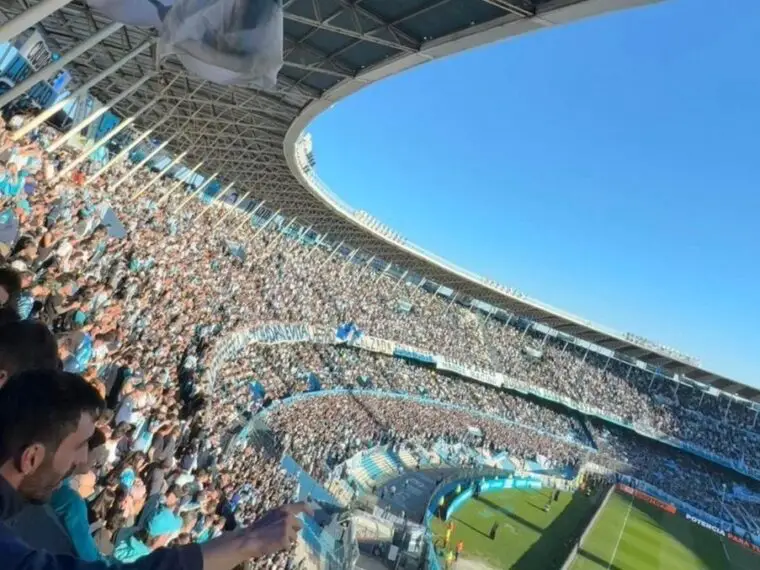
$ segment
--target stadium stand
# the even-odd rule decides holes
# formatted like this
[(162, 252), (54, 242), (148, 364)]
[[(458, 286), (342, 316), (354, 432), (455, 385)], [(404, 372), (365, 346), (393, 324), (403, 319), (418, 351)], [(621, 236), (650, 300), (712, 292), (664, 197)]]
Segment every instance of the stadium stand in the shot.
[[(658, 347), (637, 348), (633, 336), (618, 351), (586, 340), (604, 333), (584, 323), (573, 337), (533, 318), (549, 313), (513, 290), (498, 291), (504, 306), (478, 304), (473, 294), (444, 290), (448, 269), (429, 281), (395, 263), (378, 263), (375, 257), (302, 225), (297, 231), (270, 194), (246, 198), (218, 187), (205, 193), (190, 171), (144, 160), (158, 145), (134, 145), (135, 138), (116, 141), (108, 151), (61, 144), (61, 131), (44, 122), (32, 127), (40, 109), (6, 105), (0, 141), (0, 256), (0, 302), (7, 311), (0, 332), (18, 319), (40, 321), (54, 333), (64, 370), (79, 374), (105, 397), (109, 408), (91, 442), (92, 469), (71, 478), (59, 492), (75, 491), (86, 502), (89, 531), (58, 542), (61, 552), (92, 559), (136, 560), (162, 545), (205, 542), (227, 530), (250, 524), (273, 507), (301, 498), (343, 508), (402, 471), (432, 468), (497, 469), (572, 477), (590, 465), (639, 484), (760, 545), (760, 428), (756, 403), (710, 386), (723, 386), (750, 398), (756, 393), (683, 362), (683, 371), (702, 373), (703, 384), (675, 372), (677, 358), (656, 367)], [(256, 560), (255, 568), (288, 569), (312, 556), (342, 563), (354, 559), (339, 530), (307, 516), (304, 552), (294, 549)], [(31, 520), (66, 519), (67, 502), (57, 512), (30, 512)], [(153, 60), (135, 58), (132, 78)], [(395, 233), (387, 238), (394, 249), (409, 245)], [(70, 6), (65, 17), (78, 18), (88, 11)], [(418, 254), (399, 256), (420, 268)], [(179, 150), (188, 140), (177, 139), (168, 150)], [(139, 87), (159, 91), (148, 79)]]

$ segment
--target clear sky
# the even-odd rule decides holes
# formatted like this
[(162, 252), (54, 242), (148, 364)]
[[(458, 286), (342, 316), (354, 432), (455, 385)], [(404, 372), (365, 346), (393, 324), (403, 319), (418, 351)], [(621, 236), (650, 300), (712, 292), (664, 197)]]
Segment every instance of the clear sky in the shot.
[(339, 103), (316, 119), (308, 129), (314, 138), (318, 174), (349, 204), (367, 211), (414, 242), (484, 276), (516, 288), (537, 299), (623, 332), (633, 332), (700, 358), (706, 368), (760, 387), (760, 26), (760, 0), (733, 0), (721, 10), (713, 0), (669, 0), (651, 7), (613, 14), (508, 40), (437, 61), (373, 85)]

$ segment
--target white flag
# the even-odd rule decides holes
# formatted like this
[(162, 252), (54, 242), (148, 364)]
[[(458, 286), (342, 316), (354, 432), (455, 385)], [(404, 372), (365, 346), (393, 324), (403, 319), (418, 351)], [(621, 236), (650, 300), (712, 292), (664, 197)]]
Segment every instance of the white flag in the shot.
[(188, 70), (209, 81), (227, 85), (240, 85), (271, 90), (276, 84), (277, 74), (283, 63), (283, 15), (282, 0), (176, 0), (164, 18), (160, 33), (159, 54), (163, 56), (175, 53)]

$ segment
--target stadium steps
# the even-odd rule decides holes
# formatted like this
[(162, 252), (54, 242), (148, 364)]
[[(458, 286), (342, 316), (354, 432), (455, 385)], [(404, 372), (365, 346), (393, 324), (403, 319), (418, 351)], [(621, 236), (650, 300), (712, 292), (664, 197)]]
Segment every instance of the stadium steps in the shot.
[(382, 458), (373, 453), (363, 456), (360, 464), (364, 469), (372, 480), (374, 482), (381, 480), (386, 472), (386, 466)]
[(327, 488), (328, 492), (334, 497), (341, 506), (346, 507), (351, 503), (354, 494), (349, 484), (344, 479), (333, 479)]
[(350, 469), (349, 473), (358, 485), (364, 492), (368, 492), (372, 490), (383, 476), (384, 470), (382, 466), (378, 465), (374, 458), (374, 454), (367, 454), (362, 457), (358, 465)]
[(385, 451), (385, 455), (395, 471), (398, 473), (402, 472), (405, 468), (399, 456), (400, 455), (389, 446)]
[(582, 429), (582, 434), (585, 435), (586, 439), (589, 443), (593, 449), (598, 450), (598, 446), (596, 442), (590, 429), (589, 428), (585, 418), (579, 417), (577, 419)]
[(384, 470), (383, 477), (386, 478), (399, 475), (404, 471), (404, 467), (398, 457), (397, 453), (389, 449), (383, 449), (378, 451), (374, 458), (376, 463)]
[(398, 454), (400, 463), (402, 464), (404, 468), (408, 470), (417, 468), (418, 462), (416, 458), (406, 449), (401, 449)]
[(372, 478), (363, 467), (359, 466), (350, 470), (349, 475), (358, 489), (360, 489), (364, 494), (370, 491), (374, 485)]

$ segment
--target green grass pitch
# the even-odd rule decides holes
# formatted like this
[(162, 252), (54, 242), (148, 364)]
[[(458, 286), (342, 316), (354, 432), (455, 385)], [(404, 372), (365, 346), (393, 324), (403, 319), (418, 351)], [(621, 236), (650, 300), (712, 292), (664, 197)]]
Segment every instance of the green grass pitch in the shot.
[(688, 521), (681, 515), (667, 513), (641, 500), (616, 492), (612, 496), (582, 544), (571, 570), (750, 570), (760, 568), (760, 557), (742, 547)]
[[(452, 516), (455, 526), (450, 549), (461, 539), (464, 544), (464, 551), (459, 562), (454, 565), (453, 570), (487, 570), (491, 568), (513, 568), (521, 570), (548, 570), (560, 568), (582, 530), (591, 518), (598, 503), (580, 493), (560, 493), (560, 497), (547, 514), (543, 509), (553, 490), (508, 490), (484, 494), (478, 499), (470, 499)], [(441, 555), (445, 524), (436, 518), (432, 525), (436, 544)], [(501, 523), (495, 541), (489, 538), (490, 529), (495, 522)]]

